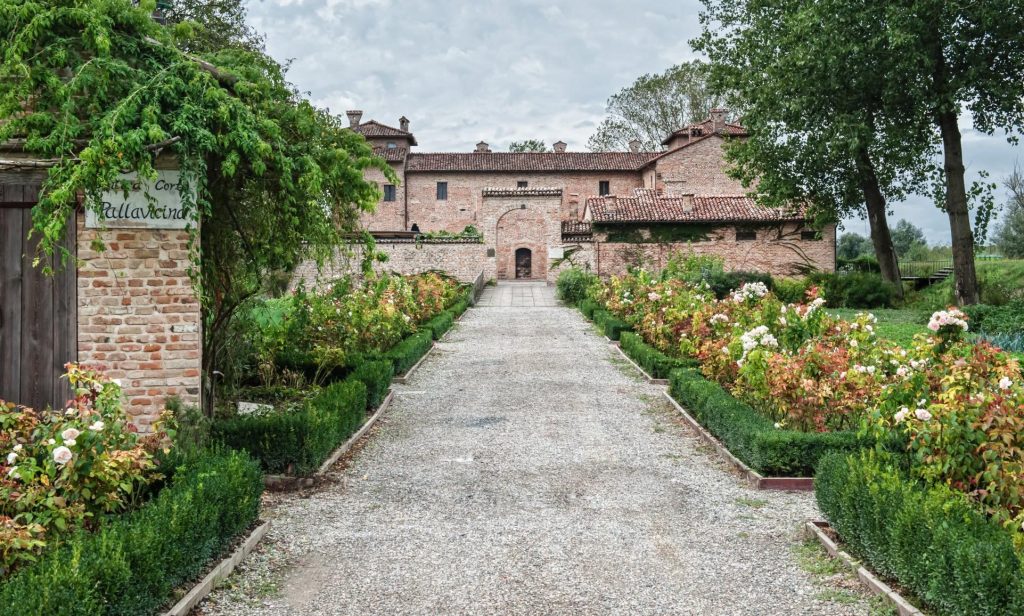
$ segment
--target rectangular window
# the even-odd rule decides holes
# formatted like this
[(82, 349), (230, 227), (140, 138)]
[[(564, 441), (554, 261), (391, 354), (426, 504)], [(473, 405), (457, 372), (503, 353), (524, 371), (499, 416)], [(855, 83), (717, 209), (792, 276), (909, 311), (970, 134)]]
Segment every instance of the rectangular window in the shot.
[(801, 240), (808, 241), (813, 241), (822, 240), (821, 236), (819, 232), (814, 230), (802, 230), (801, 233)]
[(396, 201), (396, 187), (393, 185), (387, 184), (383, 186), (383, 191), (384, 195), (383, 200), (386, 202), (391, 202)]
[(599, 196), (605, 196), (610, 194), (610, 181), (599, 181), (599, 188), (598, 190)]
[(756, 240), (756, 230), (749, 228), (736, 228), (736, 241), (751, 241)]
[(528, 186), (528, 181), (517, 181), (517, 188), (527, 188)]
[(436, 200), (448, 200), (448, 182), (437, 182), (436, 195)]
[(393, 149), (397, 148), (397, 146), (396, 142), (387, 142), (386, 147), (389, 149)]

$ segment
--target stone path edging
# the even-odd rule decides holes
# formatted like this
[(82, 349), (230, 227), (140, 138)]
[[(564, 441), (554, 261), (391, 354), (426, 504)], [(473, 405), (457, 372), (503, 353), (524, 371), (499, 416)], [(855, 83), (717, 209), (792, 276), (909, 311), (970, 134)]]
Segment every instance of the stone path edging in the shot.
[(617, 344), (610, 344), (609, 346), (613, 348), (643, 376), (650, 384), (666, 386), (670, 384), (668, 379), (663, 379), (655, 378), (650, 375), (621, 349), (621, 346)]
[(838, 545), (822, 530), (829, 527), (828, 522), (818, 521), (807, 521), (804, 528), (805, 534), (809, 537), (816, 538), (831, 556), (840, 560), (852, 571), (853, 571), (864, 586), (873, 593), (881, 595), (896, 608), (900, 616), (923, 616), (923, 613), (863, 566), (845, 551), (839, 549)]
[(323, 477), (334, 463), (365, 435), (383, 413), (387, 410), (394, 398), (395, 391), (389, 388), (388, 394), (371, 416), (366, 420), (361, 428), (331, 453), (314, 474), (308, 477), (296, 477), (278, 474), (270, 475), (264, 475), (264, 484), (267, 489), (278, 491), (287, 491), (313, 486), (317, 480)]
[(737, 468), (751, 486), (759, 490), (806, 491), (813, 491), (813, 478), (807, 477), (765, 477), (748, 466), (731, 453), (722, 443), (709, 432), (680, 405), (669, 393), (667, 389), (662, 391), (665, 398), (680, 414), (686, 423), (692, 428), (721, 455)]
[(271, 522), (266, 521), (252, 531), (242, 544), (230, 555), (224, 559), (180, 600), (163, 615), (166, 616), (187, 616), (195, 606), (211, 592), (219, 582), (228, 577), (234, 569), (255, 547), (263, 538), (269, 530)]

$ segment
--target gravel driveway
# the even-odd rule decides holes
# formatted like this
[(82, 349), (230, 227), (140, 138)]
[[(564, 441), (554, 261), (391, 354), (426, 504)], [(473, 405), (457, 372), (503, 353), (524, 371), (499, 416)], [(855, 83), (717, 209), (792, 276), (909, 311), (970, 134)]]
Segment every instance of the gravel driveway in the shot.
[(269, 497), (266, 515), (274, 524), (268, 540), (200, 609), (203, 614), (865, 614), (869, 610), (861, 594), (846, 592), (841, 602), (797, 562), (798, 525), (817, 514), (812, 495), (751, 491), (675, 419), (657, 387), (640, 382), (577, 311), (561, 307), (496, 306), (470, 309), (406, 386), (396, 386), (397, 400), (348, 467), (336, 470), (330, 484), (308, 494)]

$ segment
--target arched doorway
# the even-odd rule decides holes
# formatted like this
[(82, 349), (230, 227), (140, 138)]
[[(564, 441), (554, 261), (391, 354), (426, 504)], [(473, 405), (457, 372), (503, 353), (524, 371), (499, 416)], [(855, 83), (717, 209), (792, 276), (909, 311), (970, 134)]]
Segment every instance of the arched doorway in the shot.
[(518, 248), (515, 252), (515, 279), (528, 279), (532, 277), (532, 253), (530, 249), (526, 248)]

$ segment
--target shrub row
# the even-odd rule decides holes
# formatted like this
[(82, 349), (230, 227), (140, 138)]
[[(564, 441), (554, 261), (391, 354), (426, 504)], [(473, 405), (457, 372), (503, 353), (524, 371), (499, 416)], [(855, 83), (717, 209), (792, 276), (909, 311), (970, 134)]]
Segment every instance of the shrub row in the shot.
[(631, 327), (626, 323), (611, 313), (605, 310), (595, 310), (592, 317), (594, 322), (604, 334), (606, 336), (613, 341), (619, 340), (621, 332), (631, 331)]
[(427, 329), (423, 329), (407, 337), (382, 356), (392, 362), (395, 374), (404, 374), (413, 366), (429, 351), (433, 344), (433, 332)]
[(753, 469), (766, 476), (796, 477), (813, 475), (816, 464), (826, 454), (838, 451), (847, 452), (855, 451), (865, 445), (864, 441), (852, 432), (807, 433), (776, 428), (772, 421), (745, 403), (735, 398), (718, 384), (706, 379), (694, 369), (678, 369), (670, 374), (670, 394), (698, 421), (727, 447), (731, 453)]
[(212, 560), (222, 554), (257, 518), (263, 484), (258, 464), (242, 452), (204, 450), (179, 464), (170, 483), (151, 501), (132, 513), (109, 521), (93, 533), (82, 531), (71, 536), (59, 547), (42, 555), (39, 560), (8, 578), (0, 588), (0, 613), (25, 616), (126, 615), (153, 613), (168, 602), (174, 589), (197, 578)]
[(314, 473), (330, 453), (363, 424), (367, 405), (367, 386), (360, 380), (351, 378), (328, 385), (316, 396), (296, 410), (243, 416), (215, 422), (211, 429), (212, 437), (235, 449), (245, 450), (259, 460), (264, 470), (269, 473), (286, 473), (302, 476)]
[(897, 580), (916, 595), (936, 614), (1024, 614), (1024, 564), (1007, 531), (974, 508), (963, 495), (944, 488), (927, 488), (903, 476), (888, 457), (869, 450), (856, 455), (831, 455), (821, 460), (815, 480), (815, 490), (821, 510), (854, 555), (865, 560), (876, 573)]
[(599, 303), (591, 299), (583, 299), (578, 305), (579, 309), (588, 320), (593, 320), (595, 312), (601, 309), (601, 307)]
[(676, 359), (645, 343), (640, 336), (632, 332), (622, 332), (619, 339), (622, 351), (639, 365), (649, 375), (653, 378), (663, 379), (668, 378), (673, 370), (681, 368), (694, 368), (698, 365), (694, 359)]
[(568, 305), (578, 305), (585, 299), (588, 288), (594, 284), (598, 279), (596, 275), (578, 268), (572, 267), (561, 272), (558, 277), (556, 283), (556, 290), (559, 298)]
[(352, 371), (351, 378), (361, 382), (366, 386), (367, 409), (376, 409), (386, 396), (393, 376), (393, 364), (385, 360), (369, 360), (362, 363)]

